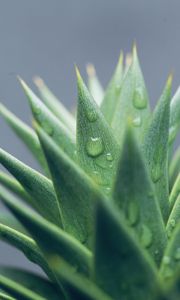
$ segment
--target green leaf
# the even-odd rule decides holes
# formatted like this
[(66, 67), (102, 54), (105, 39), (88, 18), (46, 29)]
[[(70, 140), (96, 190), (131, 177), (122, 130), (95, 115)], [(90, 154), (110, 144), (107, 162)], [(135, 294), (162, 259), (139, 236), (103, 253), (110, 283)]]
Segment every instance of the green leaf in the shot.
[(170, 147), (173, 143), (179, 131), (180, 127), (180, 87), (179, 87), (176, 92), (171, 101), (170, 108), (170, 117), (169, 134), (169, 145)]
[(6, 152), (0, 148), (0, 162), (19, 182), (25, 190), (31, 197), (28, 199), (32, 199), (28, 203), (46, 218), (59, 226), (62, 226), (61, 219), (61, 214), (58, 201), (55, 194), (51, 181), (36, 171), (29, 167)]
[(48, 175), (48, 171), (47, 164), (40, 146), (37, 136), (33, 130), (26, 124), (19, 119), (2, 104), (0, 104), (0, 113), (4, 118), (9, 125), (17, 135), (23, 142), (31, 152), (38, 161)]
[(54, 184), (55, 188), (59, 201), (62, 214), (62, 220), (64, 229), (79, 240), (84, 244), (89, 244), (92, 237), (94, 214), (94, 208), (95, 202), (100, 196), (97, 188), (87, 175), (85, 174), (83, 170), (78, 167), (64, 152), (60, 150), (50, 137), (39, 128), (37, 130), (42, 147), (46, 156), (47, 160)]
[(169, 170), (169, 178), (170, 190), (171, 190), (178, 175), (180, 171), (180, 148), (178, 148), (175, 153), (170, 163)]
[(133, 121), (133, 125), (138, 138), (142, 139), (149, 123), (150, 113), (149, 103), (148, 98), (147, 92), (144, 81), (137, 54), (136, 48), (134, 45), (133, 50), (133, 60), (131, 65), (128, 69), (123, 79), (120, 90), (120, 95), (117, 101), (115, 112), (112, 122), (112, 126), (114, 130), (115, 137), (116, 137), (119, 144), (121, 145), (123, 141), (123, 137), (126, 127), (127, 122), (127, 118), (131, 118)]
[(95, 182), (101, 186), (105, 193), (109, 193), (112, 185), (113, 176), (115, 172), (117, 158), (118, 146), (116, 141), (110, 128), (101, 112), (99, 108), (94, 101), (88, 91), (80, 75), (78, 69), (76, 69), (77, 74), (78, 92), (78, 101), (77, 124), (77, 156), (80, 164), (83, 169), (93, 178)]
[(13, 298), (10, 296), (4, 293), (2, 290), (2, 293), (0, 289), (0, 299), (3, 300), (18, 300), (16, 299), (13, 297)]
[(159, 201), (160, 206), (164, 220), (166, 221), (169, 213), (169, 206), (168, 195), (169, 191), (168, 182), (168, 142), (169, 120), (169, 113), (170, 109), (169, 107), (171, 90), (172, 80), (172, 76), (169, 76), (167, 83), (153, 114), (151, 122), (146, 134), (144, 143), (143, 147), (146, 159), (147, 164), (150, 174), (152, 181), (154, 185), (156, 196)]
[(69, 265), (62, 260), (55, 260), (54, 263), (54, 267), (56, 274), (57, 278), (59, 278), (60, 282), (62, 282), (64, 287), (65, 287), (68, 297), (69, 300), (113, 300), (97, 287), (93, 282), (81, 275), (76, 273), (76, 271)]
[(48, 275), (52, 276), (44, 257), (43, 256), (39, 248), (36, 244), (34, 240), (28, 236), (18, 231), (3, 224), (0, 224), (0, 239), (23, 252), (27, 259), (36, 264), (40, 266)]
[(151, 255), (158, 265), (160, 263), (167, 240), (165, 229), (159, 205), (155, 197), (153, 187), (147, 171), (142, 151), (139, 148), (131, 127), (129, 127), (125, 135), (125, 139), (118, 167), (113, 196), (115, 202), (123, 213), (128, 223), (136, 232), (140, 243)]
[(0, 171), (0, 184), (7, 188), (17, 196), (21, 198), (21, 199), (25, 199), (28, 203), (32, 201), (30, 196), (29, 195), (24, 189), (19, 182), (12, 177), (3, 172)]
[(175, 199), (173, 207), (168, 219), (166, 227), (167, 233), (169, 238), (171, 237), (172, 233), (177, 225), (180, 223), (180, 195), (179, 192), (176, 199)]
[(111, 125), (113, 119), (116, 112), (118, 100), (119, 100), (120, 93), (123, 76), (123, 53), (121, 52), (117, 66), (105, 92), (105, 93), (101, 106), (101, 110), (103, 113), (108, 123)]
[(56, 97), (52, 92), (46, 85), (43, 80), (39, 77), (35, 77), (34, 79), (34, 83), (35, 83), (37, 87), (41, 98), (44, 102), (46, 105), (61, 122), (68, 128), (73, 132), (75, 132), (75, 126), (76, 128), (75, 120), (73, 116), (64, 106)]
[(6, 211), (1, 210), (0, 213), (0, 223), (7, 226), (12, 228), (24, 234), (27, 234), (27, 232), (23, 227), (12, 214)]
[(100, 106), (102, 102), (104, 95), (104, 91), (97, 77), (95, 68), (94, 67), (92, 64), (88, 64), (87, 66), (88, 82), (88, 88), (92, 96), (98, 105)]
[(23, 80), (20, 79), (20, 82), (29, 101), (33, 115), (34, 118), (37, 123), (43, 128), (46, 133), (52, 137), (52, 138), (62, 150), (68, 154), (71, 158), (75, 158), (75, 138), (68, 128), (66, 128), (64, 124), (59, 120), (57, 118), (46, 106), (33, 92), (26, 84)]
[(116, 208), (111, 206), (109, 202), (99, 202), (97, 207), (96, 226), (95, 249), (94, 267), (95, 271), (94, 272), (95, 280), (101, 288), (105, 290), (115, 300), (124, 299), (139, 300), (143, 299), (152, 300), (157, 289), (156, 272), (154, 264), (147, 253), (140, 247), (133, 235), (125, 224), (125, 221), (121, 212), (117, 212)]
[(19, 284), (12, 280), (4, 276), (0, 275), (0, 288), (1, 288), (7, 292), (11, 294), (11, 296), (16, 297), (17, 297), (18, 300), (46, 300), (48, 299), (40, 296), (36, 293), (32, 291), (31, 290), (24, 287), (20, 284)]
[(170, 209), (171, 211), (173, 207), (175, 203), (175, 202), (180, 194), (180, 173), (179, 171), (179, 175), (178, 175), (171, 191), (169, 199), (170, 205)]
[(30, 290), (34, 291), (34, 292), (43, 297), (50, 300), (59, 300), (59, 297), (57, 287), (47, 279), (35, 274), (28, 271), (23, 270), (15, 268), (7, 267), (0, 267), (0, 274), (7, 277), (12, 280), (13, 280), (17, 283), (22, 285)]
[(0, 190), (0, 195), (3, 202), (30, 233), (40, 248), (48, 259), (53, 259), (53, 257), (59, 256), (66, 260), (80, 271), (86, 274), (89, 272), (89, 268), (91, 260), (91, 252), (77, 241), (77, 240), (59, 228), (38, 215), (32, 212), (26, 207), (18, 202), (13, 196), (2, 188)]
[(179, 222), (172, 234), (172, 236), (165, 251), (161, 266), (160, 271), (160, 273), (161, 277), (167, 280), (171, 280), (172, 278), (180, 268), (180, 224)]

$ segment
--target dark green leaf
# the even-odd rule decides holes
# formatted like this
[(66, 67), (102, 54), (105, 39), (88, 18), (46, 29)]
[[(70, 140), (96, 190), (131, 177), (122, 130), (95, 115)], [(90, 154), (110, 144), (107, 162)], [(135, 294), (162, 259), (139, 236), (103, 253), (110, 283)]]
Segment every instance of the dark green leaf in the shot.
[(168, 152), (169, 118), (169, 108), (171, 89), (172, 79), (171, 75), (168, 80), (162, 95), (154, 111), (150, 125), (145, 136), (144, 149), (146, 160), (150, 175), (155, 188), (156, 196), (159, 202), (164, 220), (166, 221), (169, 213), (169, 206), (168, 195), (169, 191), (168, 182)]
[(5, 267), (0, 267), (0, 274), (7, 277), (12, 280), (13, 280), (17, 283), (22, 285), (30, 290), (34, 291), (34, 292), (43, 297), (50, 300), (59, 300), (60, 298), (58, 294), (58, 292), (59, 292), (54, 284), (53, 284), (48, 280), (47, 279), (35, 274), (28, 271), (23, 270), (15, 268)]
[(101, 106), (101, 109), (108, 123), (111, 125), (113, 119), (115, 114), (116, 114), (117, 106), (120, 94), (120, 92), (123, 76), (123, 53), (121, 53), (119, 59), (118, 63), (115, 70), (111, 80), (110, 81), (106, 90), (105, 93)]
[(156, 272), (154, 264), (147, 253), (141, 248), (127, 226), (125, 226), (125, 221), (120, 211), (118, 213), (115, 207), (110, 206), (111, 203), (99, 202), (97, 207), (96, 226), (95, 251), (94, 269), (95, 269), (94, 273), (95, 279), (99, 286), (112, 296), (112, 299), (145, 300), (143, 299), (152, 300), (157, 289)]
[(150, 253), (158, 265), (160, 263), (167, 240), (165, 229), (159, 205), (155, 197), (153, 187), (147, 171), (142, 151), (139, 148), (137, 142), (133, 133), (132, 128), (128, 128), (125, 135), (125, 139), (119, 164), (114, 189), (114, 196), (115, 202), (124, 214), (125, 218), (127, 218), (128, 223), (136, 232), (140, 242), (145, 249)]
[(19, 300), (46, 300), (48, 299), (40, 296), (36, 293), (24, 287), (20, 284), (19, 284), (12, 280), (4, 276), (0, 275), (0, 288), (1, 288), (9, 293), (14, 297), (15, 297)]
[(36, 171), (32, 169), (12, 156), (0, 148), (0, 162), (19, 182), (23, 187), (27, 193), (31, 196), (30, 200), (28, 204), (32, 205), (36, 210), (46, 218), (56, 224), (61, 226), (61, 220), (59, 204), (54, 191), (51, 181)]
[(39, 77), (35, 77), (34, 80), (40, 94), (41, 98), (47, 106), (62, 123), (73, 132), (75, 132), (75, 120), (73, 116), (64, 106), (56, 97), (52, 92), (46, 85), (43, 80)]
[(149, 104), (147, 92), (144, 81), (142, 73), (140, 68), (139, 61), (137, 55), (136, 47), (134, 45), (133, 52), (133, 60), (131, 65), (128, 69), (123, 79), (120, 90), (120, 95), (117, 101), (116, 109), (113, 118), (112, 122), (112, 126), (114, 129), (114, 133), (116, 137), (119, 144), (121, 145), (123, 141), (123, 137), (126, 127), (127, 122), (127, 118), (131, 118), (137, 135), (140, 139), (143, 137), (149, 122), (150, 114)]
[(95, 202), (100, 196), (97, 188), (87, 175), (85, 174), (83, 170), (78, 167), (64, 152), (60, 150), (54, 142), (39, 128), (37, 129), (40, 141), (46, 157), (51, 172), (52, 178), (59, 200), (60, 206), (62, 213), (62, 220), (64, 229), (68, 232), (74, 236), (83, 243), (88, 244), (92, 236), (94, 215), (94, 208)]
[(81, 166), (95, 181), (98, 184), (103, 188), (104, 192), (109, 193), (111, 189), (113, 177), (114, 177), (115, 169), (117, 158), (118, 145), (113, 136), (111, 129), (107, 123), (99, 108), (89, 93), (79, 73), (78, 69), (76, 69), (77, 74), (78, 86), (78, 101), (77, 124), (77, 154), (79, 162)]
[(39, 162), (46, 172), (48, 175), (48, 171), (47, 164), (42, 151), (37, 137), (34, 131), (26, 124), (19, 119), (12, 113), (2, 104), (0, 104), (0, 113), (11, 127), (17, 135), (23, 142), (32, 153), (34, 156)]
[(0, 299), (3, 300), (18, 300), (16, 299), (13, 297), (13, 298), (10, 296), (6, 294), (2, 291), (0, 289)]
[(9, 212), (5, 211), (1, 210), (3, 211), (0, 211), (0, 223), (12, 228), (22, 233), (27, 234), (27, 232), (23, 227), (12, 214), (8, 211)]
[(21, 204), (9, 193), (5, 189), (1, 188), (0, 193), (1, 198), (4, 203), (12, 212), (16, 217), (30, 233), (39, 246), (40, 248), (49, 259), (53, 259), (53, 257), (59, 256), (66, 260), (80, 271), (84, 273), (88, 273), (91, 260), (91, 252), (89, 251), (75, 239), (61, 229), (37, 215), (30, 210), (26, 208), (23, 204)]
[(37, 123), (44, 129), (47, 134), (51, 136), (53, 140), (57, 143), (57, 145), (71, 157), (75, 157), (75, 138), (68, 128), (66, 128), (64, 124), (59, 120), (57, 118), (46, 106), (33, 92), (26, 84), (23, 80), (19, 79), (22, 86), (29, 101), (34, 118)]
[(98, 105), (101, 105), (104, 95), (104, 91), (97, 77), (95, 68), (94, 67), (92, 64), (88, 64), (87, 66), (88, 82), (88, 87), (91, 94), (94, 99)]

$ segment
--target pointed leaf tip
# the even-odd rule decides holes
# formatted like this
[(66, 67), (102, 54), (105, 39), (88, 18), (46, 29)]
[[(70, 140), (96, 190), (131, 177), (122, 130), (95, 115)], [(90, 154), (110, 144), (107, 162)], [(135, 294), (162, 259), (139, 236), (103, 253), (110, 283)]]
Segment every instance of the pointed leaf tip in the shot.
[(94, 77), (96, 75), (96, 71), (94, 65), (92, 63), (88, 63), (86, 66), (86, 71), (89, 77)]
[(82, 81), (82, 79), (79, 69), (75, 63), (75, 69), (76, 75), (78, 82), (81, 81)]

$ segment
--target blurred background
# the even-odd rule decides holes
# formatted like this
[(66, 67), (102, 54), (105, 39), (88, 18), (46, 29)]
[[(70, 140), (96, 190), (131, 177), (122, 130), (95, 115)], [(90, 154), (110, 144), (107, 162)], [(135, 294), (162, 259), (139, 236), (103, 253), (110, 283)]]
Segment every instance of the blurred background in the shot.
[[(139, 55), (152, 106), (155, 104), (162, 90), (169, 72), (173, 70), (174, 74), (173, 92), (180, 83), (180, 20), (179, 16), (180, 2), (176, 0), (153, 0), (149, 1), (139, 0), (113, 0), (109, 1), (97, 0), (78, 0), (74, 1), (50, 0), (33, 0), (29, 1), (19, 0), (13, 1), (8, 0), (0, 2), (0, 98), (3, 103), (26, 122), (30, 124), (31, 119), (27, 101), (16, 79), (17, 74), (24, 78), (32, 88), (32, 77), (37, 74), (43, 77), (49, 86), (67, 107), (71, 108), (76, 103), (76, 85), (74, 67), (74, 62), (78, 65), (85, 78), (85, 67), (88, 62), (93, 62), (96, 67), (98, 76), (105, 87), (117, 62), (120, 49), (129, 52), (135, 39), (137, 43)], [(1, 147), (33, 167), (38, 168), (31, 156), (3, 121), (0, 118), (0, 131)], [(0, 263), (22, 266), (32, 269), (36, 268), (26, 260), (22, 254), (10, 247), (0, 242)], [(1, 204), (0, 209), (4, 209)]]

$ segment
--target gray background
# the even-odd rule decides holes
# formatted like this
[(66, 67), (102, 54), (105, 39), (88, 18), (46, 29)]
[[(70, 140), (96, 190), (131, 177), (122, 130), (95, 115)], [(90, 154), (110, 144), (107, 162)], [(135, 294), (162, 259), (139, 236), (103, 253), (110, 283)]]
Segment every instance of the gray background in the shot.
[[(174, 78), (173, 91), (180, 83), (180, 0), (133, 0), (110, 0), (74, 0), (70, 1), (40, 0), (25, 1), (21, 0), (0, 0), (0, 98), (13, 112), (30, 124), (30, 113), (26, 99), (16, 79), (16, 74), (20, 75), (32, 86), (32, 76), (40, 74), (68, 108), (76, 102), (76, 88), (74, 66), (75, 61), (78, 65), (84, 77), (86, 62), (93, 62), (96, 66), (98, 74), (104, 86), (108, 82), (116, 63), (121, 48), (126, 51), (130, 51), (132, 43), (136, 39), (138, 46), (139, 54), (152, 105), (155, 103), (161, 92), (169, 71), (174, 70)], [(37, 169), (36, 164), (30, 155), (2, 120), (0, 120), (0, 128), (1, 146), (28, 164)], [(0, 243), (0, 263), (18, 265), (34, 268), (22, 255), (10, 247)]]

